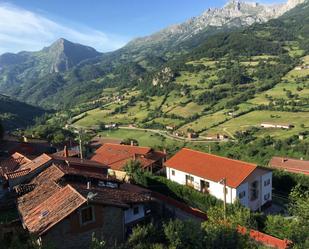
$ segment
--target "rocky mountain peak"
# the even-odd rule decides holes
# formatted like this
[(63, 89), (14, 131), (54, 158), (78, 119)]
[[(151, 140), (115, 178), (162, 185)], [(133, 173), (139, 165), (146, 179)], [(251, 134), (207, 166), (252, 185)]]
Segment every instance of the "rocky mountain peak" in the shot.
[(242, 27), (249, 26), (255, 23), (262, 23), (274, 18), (276, 18), (280, 16), (297, 5), (304, 2), (306, 0), (290, 0), (285, 4), (265, 5), (255, 2), (249, 2), (238, 0), (230, 0), (221, 8), (208, 9), (199, 16), (191, 18), (187, 21), (181, 24), (171, 26), (150, 36), (139, 38), (129, 43), (129, 46), (136, 45), (145, 46), (146, 43), (158, 43), (166, 41), (171, 41), (175, 44), (183, 41), (201, 32), (209, 27), (213, 27), (220, 28), (224, 27), (228, 28), (235, 27)]

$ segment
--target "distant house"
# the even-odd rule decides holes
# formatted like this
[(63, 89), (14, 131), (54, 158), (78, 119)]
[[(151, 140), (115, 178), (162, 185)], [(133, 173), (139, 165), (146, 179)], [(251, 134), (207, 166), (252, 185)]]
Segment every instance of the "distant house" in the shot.
[(270, 160), (269, 165), (270, 167), (281, 170), (287, 171), (293, 173), (297, 173), (302, 174), (309, 175), (309, 161), (307, 160), (300, 160), (291, 158), (281, 157), (274, 157)]
[(6, 154), (9, 156), (8, 157), (16, 152), (21, 153), (21, 154), (33, 157), (38, 156), (44, 153), (48, 154), (56, 152), (56, 149), (47, 142), (48, 141), (38, 139), (28, 138), (27, 137), (27, 142), (23, 141), (26, 139), (16, 136), (8, 135), (5, 135), (4, 139), (0, 142), (0, 153), (2, 154)]
[(151, 198), (149, 192), (138, 191), (127, 184), (121, 184), (117, 181), (109, 178), (107, 176), (89, 173), (85, 177), (84, 172), (73, 171), (67, 171), (58, 165), (54, 164), (38, 175), (29, 183), (25, 185), (20, 185), (16, 190), (18, 197), (17, 204), (23, 225), (37, 240), (40, 245), (45, 245), (50, 244), (58, 249), (79, 249), (90, 248), (92, 234), (94, 234), (100, 239), (104, 239), (108, 245), (114, 245), (115, 242), (121, 243), (136, 224), (146, 219), (151, 213), (150, 206)]
[(17, 167), (13, 168), (4, 173), (4, 182), (6, 182), (9, 189), (11, 189), (16, 186), (30, 180), (38, 174), (40, 173), (52, 164), (52, 157), (46, 154), (43, 154), (33, 159), (30, 159), (20, 154), (17, 154), (23, 159), (14, 159), (17, 160), (21, 160), (25, 162), (23, 163), (19, 164), (18, 162)]
[(265, 123), (261, 123), (261, 127), (264, 128), (277, 128), (286, 129), (290, 129), (294, 127), (292, 124), (281, 124)]
[(227, 140), (228, 138), (228, 136), (224, 134), (218, 134), (214, 135), (209, 135), (205, 138), (208, 140), (221, 140), (219, 141)]
[(193, 139), (198, 138), (199, 134), (198, 136), (198, 133), (194, 132), (188, 132), (187, 135), (188, 139)]
[(107, 124), (105, 125), (105, 129), (116, 129), (118, 126), (118, 124), (114, 123), (110, 123), (112, 124)]
[(112, 144), (106, 143), (97, 150), (95, 152), (94, 156), (92, 156), (91, 160), (99, 162), (109, 167), (110, 174), (115, 174), (119, 178), (123, 179), (127, 175), (124, 171), (124, 167), (126, 166), (127, 162), (131, 160), (135, 160), (139, 161), (143, 170), (148, 171), (155, 172), (161, 169), (166, 158), (166, 153), (160, 151), (156, 151), (149, 147), (145, 147), (129, 145), (116, 144)]
[(233, 203), (236, 199), (240, 200), (241, 204), (253, 210), (256, 210), (272, 200), (272, 171), (257, 166), (257, 165), (205, 153), (184, 148), (165, 163), (167, 178), (180, 184), (189, 186), (201, 192), (210, 194), (222, 200), (224, 199), (224, 188), (222, 183), (225, 179), (226, 185), (225, 193), (227, 203)]
[(173, 131), (175, 128), (175, 126), (171, 126), (169, 125), (165, 127), (167, 129), (165, 130), (169, 130)]
[(79, 150), (69, 150), (65, 145), (64, 150), (61, 150), (53, 154), (53, 155), (57, 156), (68, 157), (79, 157), (80, 155), (80, 154)]

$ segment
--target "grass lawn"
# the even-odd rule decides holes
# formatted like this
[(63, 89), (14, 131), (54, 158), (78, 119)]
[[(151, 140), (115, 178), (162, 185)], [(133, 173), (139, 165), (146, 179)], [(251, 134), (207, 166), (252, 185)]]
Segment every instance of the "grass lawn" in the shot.
[(133, 138), (137, 140), (138, 140), (140, 146), (149, 146), (149, 147), (162, 149), (163, 148), (171, 149), (176, 148), (182, 148), (185, 144), (184, 142), (172, 140), (161, 135), (152, 133), (152, 132), (143, 131), (139, 131), (122, 129), (117, 129), (119, 130), (105, 131), (98, 134), (102, 135), (104, 137), (109, 138), (122, 139), (129, 138)]
[[(309, 112), (288, 112), (266, 111), (254, 111), (236, 118), (230, 120), (220, 125), (209, 130), (209, 133), (213, 134), (225, 132), (228, 135), (237, 131), (242, 131), (254, 126), (260, 127), (260, 124), (264, 122), (275, 123), (273, 124), (289, 123), (295, 125), (295, 127), (289, 130), (277, 129), (263, 129), (257, 134), (261, 136), (268, 135), (280, 138), (287, 137), (299, 134), (299, 132), (303, 131), (309, 128)], [(305, 128), (301, 128), (301, 124), (305, 124)]]
[(194, 115), (195, 114), (201, 113), (205, 107), (197, 104), (193, 102), (191, 102), (186, 105), (187, 106), (178, 106), (173, 109), (167, 113), (172, 114), (178, 115), (184, 117), (189, 117)]
[(228, 116), (224, 114), (224, 111), (219, 111), (219, 112), (209, 115), (204, 116), (198, 119), (193, 122), (187, 124), (181, 127), (179, 130), (185, 132), (190, 128), (197, 132), (209, 128), (214, 125), (225, 120)]

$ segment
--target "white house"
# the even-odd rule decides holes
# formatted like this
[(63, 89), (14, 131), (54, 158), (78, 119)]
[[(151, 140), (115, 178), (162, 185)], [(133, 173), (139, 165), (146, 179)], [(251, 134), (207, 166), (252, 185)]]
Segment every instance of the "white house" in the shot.
[(272, 200), (272, 171), (257, 166), (257, 165), (240, 161), (205, 153), (184, 148), (165, 163), (167, 178), (180, 184), (189, 186), (199, 191), (210, 194), (219, 199), (224, 200), (224, 185), (222, 184), (222, 180), (226, 180), (226, 189), (225, 191), (227, 203), (232, 203), (238, 199), (240, 200), (241, 204), (255, 211)]

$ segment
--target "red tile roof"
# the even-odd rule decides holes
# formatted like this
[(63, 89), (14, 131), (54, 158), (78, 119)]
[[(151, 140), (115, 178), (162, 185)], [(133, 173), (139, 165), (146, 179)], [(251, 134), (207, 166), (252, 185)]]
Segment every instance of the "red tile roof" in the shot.
[(62, 163), (64, 162), (72, 166), (90, 167), (103, 168), (108, 168), (106, 165), (100, 162), (93, 160), (82, 159), (73, 157), (65, 157), (56, 155), (52, 155), (50, 156), (54, 159), (52, 160), (57, 163), (58, 162)]
[(269, 163), (269, 166), (275, 168), (288, 171), (289, 172), (296, 173), (300, 173), (304, 174), (309, 175), (309, 161), (303, 160), (294, 159), (290, 158), (278, 157), (273, 157)]
[(24, 164), (19, 168), (21, 169), (30, 169), (32, 171), (47, 163), (53, 159), (45, 153), (37, 157), (29, 162)]
[[(127, 145), (123, 145), (106, 143), (97, 150), (96, 149), (95, 155), (90, 159), (92, 160), (100, 162), (110, 167), (115, 170), (123, 170), (123, 168), (128, 161), (134, 159), (139, 160), (143, 168), (147, 167), (155, 163), (158, 158), (159, 154), (155, 152), (149, 147), (144, 147)], [(165, 158), (165, 153), (164, 156)]]
[(64, 174), (56, 165), (52, 165), (37, 176), (29, 184), (36, 187), (30, 192), (18, 198), (18, 207), (22, 215), (26, 214), (40, 203), (47, 199), (58, 190), (61, 188), (56, 183), (60, 178), (64, 176)]
[(150, 196), (136, 192), (131, 189), (126, 189), (126, 190), (118, 188), (104, 187), (91, 186), (89, 190), (85, 184), (71, 184), (78, 192), (86, 198), (91, 191), (95, 196), (90, 201), (94, 203), (102, 204), (106, 205), (117, 206), (127, 208), (131, 205), (141, 203), (148, 202), (151, 200)]
[(245, 162), (222, 157), (193, 150), (184, 148), (175, 155), (165, 163), (166, 166), (190, 174), (206, 179), (208, 179), (215, 182), (219, 182), (222, 178), (226, 178), (227, 182), (227, 186), (234, 188), (238, 187), (257, 167), (257, 165)]
[(87, 199), (85, 198), (69, 185), (55, 192), (54, 194), (24, 215), (23, 217), (23, 221), (26, 226), (31, 233), (42, 234), (50, 228), (69, 215), (82, 205), (87, 202)]
[[(53, 164), (33, 179), (30, 183), (25, 185), (16, 193), (20, 195), (17, 200), (18, 208), (24, 223), (30, 232), (40, 234), (44, 233), (53, 226), (65, 218), (87, 201), (88, 194), (91, 192), (95, 194), (93, 199), (89, 201), (103, 205), (119, 206), (125, 208), (129, 207), (131, 204), (138, 203), (147, 202), (151, 200), (148, 194), (139, 192), (134, 188), (127, 187), (123, 188), (118, 188), (119, 182), (112, 179), (103, 179), (107, 185), (102, 186), (102, 182), (93, 180), (90, 189), (87, 189), (87, 185), (85, 181), (77, 182), (72, 181), (67, 182), (65, 177), (67, 173), (71, 174), (71, 168), (68, 172), (61, 167)], [(72, 169), (77, 175), (79, 173), (85, 176), (84, 171)], [(89, 179), (94, 175), (89, 171)]]
[(0, 175), (4, 175), (3, 176), (6, 174), (11, 173), (18, 170), (21, 166), (27, 163), (31, 162), (31, 160), (25, 156), (17, 152), (12, 155), (11, 156), (10, 158), (0, 161)]
[[(67, 151), (68, 153), (68, 157), (75, 157), (79, 156), (80, 152), (79, 154), (79, 151), (75, 150), (69, 150)], [(66, 156), (64, 151), (62, 150), (59, 151), (51, 155), (53, 155), (62, 157)]]

